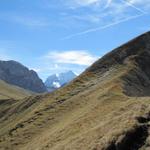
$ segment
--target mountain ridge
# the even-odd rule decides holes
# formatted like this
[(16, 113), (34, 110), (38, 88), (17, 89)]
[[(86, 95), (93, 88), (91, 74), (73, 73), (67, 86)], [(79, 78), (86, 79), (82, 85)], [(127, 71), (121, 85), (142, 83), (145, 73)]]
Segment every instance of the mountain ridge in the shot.
[(20, 63), (15, 61), (11, 61), (13, 60), (9, 61), (0, 61), (0, 79), (10, 84), (11, 84), (22, 87), (23, 88), (30, 90), (34, 92), (40, 92), (38, 93), (45, 92), (46, 92), (46, 88), (44, 84), (41, 79), (40, 79), (35, 71), (31, 70), (30, 70), (26, 67)]
[[(136, 54), (138, 53), (136, 52), (141, 50), (139, 49), (138, 48), (140, 44), (140, 48), (142, 45), (144, 50), (148, 44), (149, 45), (150, 44), (146, 42), (150, 40), (150, 31), (147, 32), (135, 38), (113, 50), (108, 53), (98, 60), (91, 66), (86, 70), (90, 72), (94, 71), (95, 68), (99, 69), (100, 67), (104, 68), (109, 67), (112, 65), (114, 65), (114, 63), (118, 63), (122, 64), (124, 61), (124, 60), (127, 56)], [(135, 45), (135, 48), (133, 49), (132, 50), (133, 46), (131, 45)], [(102, 66), (104, 65), (110, 65), (108, 66)], [(99, 68), (96, 66), (99, 65)], [(118, 53), (120, 54), (115, 54)]]
[[(108, 71), (112, 66), (117, 65), (127, 65), (128, 67), (128, 71), (125, 75), (120, 78), (123, 78), (126, 82), (130, 83), (128, 82), (135, 80), (135, 82), (137, 82), (141, 80), (141, 83), (138, 83), (136, 86), (136, 83), (129, 86), (129, 84), (125, 84), (124, 89), (125, 89), (124, 93), (130, 96), (143, 96), (145, 95), (150, 96), (149, 94), (150, 92), (150, 78), (149, 80), (150, 73), (149, 68), (150, 62), (149, 57), (150, 59), (150, 43), (146, 41), (150, 41), (150, 32), (147, 32), (130, 41), (115, 49), (109, 53), (105, 55), (100, 59), (96, 61), (93, 65), (86, 70), (86, 72), (89, 72), (97, 74), (102, 74)], [(138, 90), (138, 86), (140, 85), (139, 89)], [(132, 73), (132, 77), (131, 75)], [(145, 86), (144, 84), (145, 82)]]
[[(55, 91), (54, 92), (31, 97), (15, 103), (5, 110), (2, 117), (0, 117), (0, 148), (15, 150), (33, 150), (37, 149), (42, 150), (117, 150), (139, 150), (143, 149), (147, 150), (150, 149), (150, 129), (149, 125), (150, 121), (150, 98), (147, 91), (145, 93), (145, 89), (149, 90), (149, 80), (148, 76), (150, 55), (149, 56), (150, 49), (149, 45), (150, 41), (150, 33), (148, 32), (114, 50), (97, 61), (82, 74), (80, 75), (66, 86)], [(0, 114), (2, 113), (0, 109)]]

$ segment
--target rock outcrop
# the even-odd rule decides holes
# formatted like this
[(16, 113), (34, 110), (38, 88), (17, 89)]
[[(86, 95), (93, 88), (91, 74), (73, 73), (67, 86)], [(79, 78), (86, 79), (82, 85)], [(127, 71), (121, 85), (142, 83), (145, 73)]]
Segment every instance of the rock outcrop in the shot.
[(30, 90), (34, 92), (41, 93), (46, 91), (46, 88), (44, 84), (41, 79), (40, 79), (35, 71), (31, 70), (30, 70), (26, 67), (19, 63), (11, 60), (12, 61), (0, 61), (0, 79), (3, 80), (8, 83), (11, 84)]

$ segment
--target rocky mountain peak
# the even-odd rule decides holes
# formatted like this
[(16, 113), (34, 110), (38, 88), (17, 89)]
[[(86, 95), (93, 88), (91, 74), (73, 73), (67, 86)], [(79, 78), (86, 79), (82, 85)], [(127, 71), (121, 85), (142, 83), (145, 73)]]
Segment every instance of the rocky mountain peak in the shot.
[(59, 88), (65, 85), (75, 78), (77, 75), (72, 71), (68, 71), (66, 72), (54, 74), (50, 76), (46, 79), (45, 84), (49, 92), (50, 91), (54, 91), (54, 90)]
[(9, 61), (0, 61), (0, 79), (5, 81), (6, 82), (10, 84), (16, 85), (25, 89), (27, 89), (32, 91), (41, 93), (46, 91), (46, 88), (44, 84), (41, 79), (40, 79), (35, 71), (29, 69), (18, 62), (11, 60)]

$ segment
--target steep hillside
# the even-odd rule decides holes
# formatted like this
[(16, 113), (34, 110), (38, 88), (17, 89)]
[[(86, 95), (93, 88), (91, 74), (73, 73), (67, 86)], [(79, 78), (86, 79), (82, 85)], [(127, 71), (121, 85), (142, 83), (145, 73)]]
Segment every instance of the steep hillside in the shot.
[(118, 48), (104, 56), (103, 58), (99, 60), (91, 67), (86, 71), (89, 72), (100, 75), (108, 71), (113, 67), (117, 65), (128, 66), (128, 68), (126, 74), (122, 77), (124, 84), (125, 93), (130, 96), (150, 96), (150, 66), (150, 33), (148, 32), (138, 37), (126, 44)]
[(30, 70), (21, 64), (15, 61), (0, 61), (0, 79), (5, 81), (6, 82), (10, 84), (16, 85), (25, 89), (31, 90), (32, 91), (41, 93), (46, 91), (46, 88), (44, 84), (41, 79), (40, 79), (35, 71), (31, 70)]
[(12, 103), (7, 109), (0, 110), (0, 149), (5, 150), (87, 150), (150, 150), (150, 99), (149, 95), (150, 87), (149, 63), (150, 59), (150, 31), (114, 50), (96, 62), (77, 78), (68, 85), (52, 93), (39, 96), (32, 96), (26, 99)]
[(1, 80), (0, 81), (0, 100), (10, 99), (14, 99), (18, 100), (16, 99), (20, 99), (33, 95), (31, 94), (35, 94), (33, 92), (25, 90), (25, 89), (12, 85), (9, 84)]

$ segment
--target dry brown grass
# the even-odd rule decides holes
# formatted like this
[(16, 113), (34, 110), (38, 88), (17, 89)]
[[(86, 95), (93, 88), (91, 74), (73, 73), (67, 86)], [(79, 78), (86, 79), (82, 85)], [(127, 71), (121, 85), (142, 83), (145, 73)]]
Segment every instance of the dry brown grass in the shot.
[(104, 74), (99, 78), (95, 76), (90, 81), (87, 76), (86, 82), (80, 78), (69, 85), (59, 90), (47, 95), (31, 97), (29, 99), (25, 99), (14, 104), (7, 113), (10, 115), (5, 115), (1, 118), (0, 127), (0, 149), (23, 150), (71, 150), (99, 150), (106, 149), (112, 142), (116, 142), (125, 136), (125, 134), (139, 125), (136, 117), (144, 115), (149, 112), (150, 106), (150, 98), (131, 98), (123, 94), (122, 83), (120, 77), (124, 74), (126, 69), (118, 66), (105, 74)]
[(0, 99), (3, 99), (1, 100), (6, 99), (21, 99), (29, 96), (33, 94), (33, 92), (31, 92), (22, 88), (12, 85), (8, 84), (5, 82), (1, 80), (0, 81)]
[[(150, 59), (146, 59), (146, 61), (142, 58), (150, 58), (148, 50), (150, 49), (149, 43), (150, 39), (150, 33), (148, 33), (144, 36), (140, 36), (139, 38), (132, 41), (108, 54), (98, 61), (91, 67), (87, 69), (84, 73), (68, 85), (50, 94), (32, 96), (19, 101), (15, 101), (10, 105), (8, 104), (3, 111), (0, 111), (0, 149), (5, 150), (150, 150), (150, 130), (149, 126), (150, 118), (150, 102), (149, 91), (150, 81), (148, 77), (150, 73), (149, 69)], [(147, 62), (144, 65), (143, 62)]]

